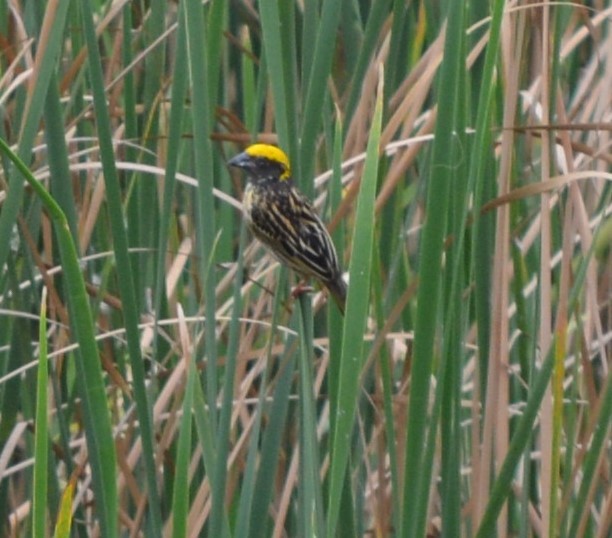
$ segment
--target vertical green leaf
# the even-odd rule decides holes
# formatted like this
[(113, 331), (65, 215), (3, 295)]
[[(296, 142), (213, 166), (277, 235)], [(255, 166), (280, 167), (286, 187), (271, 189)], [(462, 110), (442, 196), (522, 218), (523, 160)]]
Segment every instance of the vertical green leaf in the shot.
[(35, 448), (33, 500), (32, 512), (33, 516), (33, 538), (44, 538), (46, 534), (48, 461), (48, 417), (47, 402), (48, 396), (47, 392), (48, 380), (48, 360), (46, 302), (47, 295), (46, 288), (43, 288), (41, 299), (39, 334), (39, 351), (35, 429)]
[(285, 72), (289, 63), (293, 59), (284, 57), (291, 48), (287, 49), (281, 37), (281, 25), (289, 23), (281, 20), (279, 6), (277, 0), (271, 0), (259, 4), (262, 29), (262, 36), (270, 83), (274, 97), (275, 107), (275, 123), (281, 145), (286, 146), (291, 158), (296, 154), (289, 149), (290, 142), (294, 137), (290, 136), (290, 120), (289, 116), (291, 112), (286, 104), (291, 90), (287, 85), (291, 75)]
[[(42, 114), (49, 83), (56, 67), (62, 48), (61, 40), (64, 29), (69, 0), (61, 0), (54, 6), (50, 5), (45, 14), (44, 24), (49, 29), (49, 40), (38, 48), (36, 59), (38, 67), (38, 77), (36, 81), (30, 88), (24, 112), (23, 122), (19, 130), (18, 155), (24, 162), (30, 162), (32, 148)], [(5, 238), (10, 237), (22, 200), (24, 184), (23, 179), (18, 173), (8, 173), (8, 186), (7, 199), (3, 202), (0, 214), (0, 237)], [(5, 265), (11, 245), (8, 241), (0, 241), (0, 268)]]
[[(191, 86), (193, 139), (195, 174), (199, 181), (197, 192), (197, 236), (202, 258), (202, 272), (204, 284), (204, 308), (206, 317), (205, 330), (205, 349), (207, 360), (206, 376), (208, 404), (212, 411), (216, 409), (218, 383), (215, 324), (215, 281), (213, 268), (214, 252), (214, 244), (217, 233), (213, 190), (214, 180), (213, 154), (210, 139), (212, 116), (208, 83), (210, 75), (207, 57), (207, 30), (202, 5), (198, 0), (186, 0), (183, 12), (185, 17), (187, 45), (187, 65)], [(211, 415), (214, 430), (216, 428), (217, 420), (214, 411)], [(214, 499), (215, 504), (222, 499)]]
[(103, 535), (111, 538), (117, 535), (118, 512), (116, 482), (116, 459), (112, 432), (106, 399), (106, 395), (95, 337), (92, 317), (84, 282), (75, 247), (65, 216), (61, 209), (40, 183), (31, 174), (21, 159), (12, 152), (4, 140), (0, 137), (0, 150), (8, 156), (42, 201), (53, 220), (66, 282), (69, 310), (72, 328), (75, 338), (79, 345), (76, 361), (76, 365), (83, 408), (83, 417), (87, 433), (86, 438), (92, 475), (93, 488), (96, 501), (96, 511)]
[(145, 386), (145, 373), (140, 346), (138, 301), (136, 295), (134, 276), (128, 250), (128, 232), (124, 224), (124, 215), (122, 203), (122, 194), (116, 168), (110, 121), (98, 42), (93, 20), (94, 11), (91, 0), (82, 0), (81, 11), (89, 63), (89, 71), (100, 151), (106, 189), (115, 258), (118, 276), (118, 283), (122, 302), (129, 357), (133, 375), (133, 385), (141, 433), (149, 499), (149, 508), (148, 513), (151, 519), (150, 531), (157, 537), (161, 531), (161, 519), (158, 507), (160, 503), (157, 491), (156, 467), (153, 444), (152, 413)]
[[(187, 381), (182, 408), (182, 419), (180, 424), (173, 492), (172, 513), (172, 538), (182, 538), (188, 536), (187, 521), (189, 509), (189, 465), (191, 453), (192, 427), (192, 412), (194, 396), (194, 387), (198, 377), (193, 358), (190, 358), (186, 369)], [(189, 350), (184, 350), (185, 354)]]
[(421, 236), (419, 276), (413, 362), (406, 439), (402, 526), (401, 535), (408, 537), (422, 536), (424, 532), (430, 479), (429, 470), (425, 465), (435, 447), (423, 445), (429, 426), (429, 396), (430, 378), (435, 357), (435, 342), (440, 314), (440, 294), (442, 282), (442, 252), (444, 236), (447, 230), (449, 200), (454, 174), (456, 152), (452, 151), (457, 123), (457, 108), (459, 104), (459, 86), (465, 63), (461, 43), (465, 32), (464, 21), (465, 4), (458, 2), (449, 2), (443, 62), (437, 88), (438, 100), (438, 114), (431, 160), (431, 173), (429, 178), (425, 220)]
[(318, 32), (314, 41), (315, 45), (312, 63), (312, 68), (308, 74), (308, 79), (304, 80), (305, 90), (303, 113), (303, 121), (300, 136), (300, 148), (299, 175), (301, 188), (307, 196), (311, 196), (313, 185), (311, 179), (314, 173), (315, 153), (317, 138), (317, 132), (321, 124), (321, 103), (323, 103), (328, 80), (334, 55), (335, 44), (342, 3), (335, 0), (324, 0), (321, 16), (317, 26)]
[(351, 437), (359, 392), (359, 380), (363, 363), (364, 335), (369, 307), (372, 265), (372, 253), (374, 234), (374, 201), (378, 176), (380, 135), (382, 122), (383, 92), (383, 71), (381, 67), (379, 75), (379, 82), (376, 105), (369, 138), (363, 175), (361, 180), (355, 220), (356, 224), (353, 239), (352, 255), (349, 268), (350, 280), (342, 342), (342, 354), (338, 381), (334, 431), (332, 433), (332, 441), (329, 482), (327, 536), (335, 536), (345, 473), (349, 455)]
[(299, 363), (300, 385), (299, 391), (300, 415), (300, 490), (301, 520), (302, 528), (300, 534), (304, 536), (322, 536), (324, 532), (323, 510), (321, 488), (319, 476), (319, 458), (317, 446), (316, 411), (313, 391), (312, 372), (311, 364), (313, 355), (313, 346), (312, 310), (309, 298), (303, 295), (300, 299), (300, 344)]

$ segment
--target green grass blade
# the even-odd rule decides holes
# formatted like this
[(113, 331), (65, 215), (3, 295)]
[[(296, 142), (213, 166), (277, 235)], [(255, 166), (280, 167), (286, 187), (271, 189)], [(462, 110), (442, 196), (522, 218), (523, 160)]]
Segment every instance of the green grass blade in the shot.
[[(288, 410), (293, 368), (293, 361), (287, 360), (282, 367), (284, 372), (276, 390), (273, 407), (260, 450), (262, 422), (266, 403), (268, 381), (270, 368), (266, 367), (262, 375), (260, 392), (258, 400), (255, 420), (252, 430), (239, 505), (236, 530), (236, 536), (257, 536), (266, 525), (268, 513), (268, 505), (272, 491), (273, 481), (278, 464), (279, 445)], [(273, 360), (272, 347), (275, 341), (274, 336), (280, 314), (281, 294), (276, 294), (274, 300), (273, 314), (269, 339), (267, 345), (267, 364)], [(238, 286), (235, 290), (234, 302), (239, 300), (239, 291)]]
[[(205, 327), (205, 349), (207, 361), (206, 376), (206, 394), (214, 429), (217, 429), (216, 404), (218, 384), (216, 338), (214, 321), (216, 312), (215, 307), (215, 281), (213, 268), (214, 252), (214, 244), (217, 233), (213, 190), (214, 178), (213, 156), (210, 138), (212, 119), (212, 108), (209, 101), (208, 78), (210, 76), (207, 57), (207, 31), (201, 2), (194, 0), (185, 1), (184, 14), (186, 19), (187, 43), (187, 65), (191, 84), (193, 140), (195, 167), (195, 174), (199, 181), (197, 192), (198, 231), (197, 235), (202, 258), (202, 266), (201, 271), (203, 276), (206, 320)], [(213, 497), (213, 514), (217, 513), (216, 508), (223, 502), (221, 498)]]
[(34, 538), (44, 538), (46, 535), (48, 475), (48, 414), (47, 403), (48, 395), (47, 391), (48, 383), (48, 348), (47, 343), (46, 288), (43, 288), (41, 299), (40, 321), (39, 328), (39, 357), (37, 383), (36, 415), (35, 424), (35, 451), (33, 499), (32, 515), (33, 521), (32, 529)]
[(296, 121), (290, 119), (291, 110), (287, 104), (292, 88), (288, 87), (288, 83), (293, 78), (293, 73), (286, 73), (292, 59), (288, 53), (292, 48), (287, 49), (287, 43), (283, 42), (281, 31), (282, 24), (287, 24), (286, 20), (282, 23), (279, 5), (277, 1), (273, 0), (268, 2), (263, 2), (259, 5), (262, 29), (262, 36), (267, 67), (275, 104), (275, 124), (281, 146), (285, 147), (292, 161), (297, 154), (294, 145), (295, 136), (291, 136), (290, 123)]
[(302, 295), (300, 299), (299, 319), (300, 331), (299, 371), (300, 379), (299, 387), (300, 421), (300, 505), (301, 515), (300, 520), (302, 527), (300, 534), (304, 536), (322, 536), (324, 532), (323, 507), (319, 471), (320, 466), (319, 461), (315, 403), (313, 390), (312, 370), (313, 344), (312, 309), (309, 297)]
[[(380, 0), (372, 4), (370, 14), (367, 19), (365, 32), (363, 36), (363, 41), (360, 47), (358, 47), (358, 54), (356, 63), (352, 72), (352, 83), (350, 87), (350, 92), (347, 105), (345, 111), (346, 116), (349, 120), (353, 117), (357, 104), (362, 92), (362, 82), (369, 65), (376, 50), (376, 44), (380, 34), (381, 27), (385, 19), (388, 15), (389, 0)], [(386, 65), (385, 71), (387, 78), (389, 75)], [(390, 92), (393, 88), (386, 88), (385, 91)], [(348, 126), (350, 122), (346, 120), (346, 126)], [(343, 25), (347, 22), (343, 20)]]
[(187, 370), (187, 382), (183, 401), (181, 426), (180, 427), (177, 451), (176, 469), (173, 490), (172, 515), (172, 538), (182, 538), (187, 536), (187, 519), (189, 508), (189, 465), (191, 454), (192, 426), (192, 412), (194, 397), (194, 386), (198, 378), (193, 358), (190, 358)]
[[(475, 196), (474, 207), (479, 209), (490, 194), (488, 190), (494, 188), (487, 175), (492, 166), (492, 159), (490, 154), (491, 136), (490, 126), (493, 118), (495, 91), (495, 68), (498, 58), (500, 43), (500, 29), (505, 2), (498, 0), (494, 4), (490, 30), (489, 45), (487, 49), (479, 94), (480, 98), (477, 113), (475, 135), (470, 161), (469, 177), (472, 182), (470, 190)], [(490, 317), (489, 306), (492, 268), (490, 263), (484, 263), (489, 259), (495, 225), (493, 215), (482, 216), (476, 211), (474, 217), (472, 248), (472, 266), (474, 271), (475, 289), (475, 310), (479, 329), (478, 334), (480, 349), (488, 349), (490, 330)], [(481, 368), (480, 381), (486, 380), (486, 368)], [(482, 387), (484, 395), (484, 381)]]
[[(44, 114), (46, 127), (45, 131), (46, 141), (48, 146), (49, 162), (51, 177), (58, 178), (70, 178), (68, 154), (65, 139), (65, 130), (60, 103), (60, 96), (56, 78), (54, 75), (49, 85)], [(77, 214), (70, 182), (65, 180), (51, 182), (51, 192), (66, 215), (70, 229), (74, 237), (78, 237)]]
[(66, 284), (72, 328), (76, 340), (79, 344), (76, 362), (81, 397), (83, 405), (83, 416), (87, 433), (86, 437), (98, 518), (103, 534), (111, 538), (117, 535), (118, 512), (116, 482), (116, 460), (114, 443), (107, 406), (106, 395), (95, 337), (91, 311), (74, 243), (64, 214), (61, 209), (40, 183), (31, 174), (24, 163), (10, 149), (4, 140), (0, 138), (0, 150), (8, 156), (42, 201), (54, 223)]
[(302, 179), (300, 185), (304, 193), (309, 196), (312, 194), (312, 188), (313, 184), (310, 178), (314, 175), (315, 153), (317, 138), (317, 132), (321, 124), (321, 104), (324, 100), (325, 93), (332, 63), (334, 46), (341, 11), (342, 3), (335, 0), (325, 0), (323, 4), (321, 16), (317, 26), (318, 32), (315, 38), (315, 46), (311, 70), (308, 77), (304, 82), (306, 86), (304, 99), (303, 120), (300, 136), (300, 150), (299, 173), (297, 177)]
[[(331, 214), (335, 212), (342, 199), (342, 171), (341, 167), (342, 155), (342, 120), (338, 109), (334, 131), (333, 152), (333, 173), (330, 184), (329, 191)], [(340, 385), (339, 381), (342, 347), (341, 338), (330, 338), (329, 347), (330, 361), (327, 374), (330, 396), (330, 431), (334, 432), (337, 400), (337, 391)], [(333, 232), (332, 236), (339, 260), (344, 260), (345, 226), (344, 221), (340, 223)], [(328, 333), (334, 335), (342, 333), (342, 315), (333, 307), (329, 310), (328, 327)]]
[(97, 38), (93, 20), (93, 9), (91, 0), (84, 0), (81, 7), (84, 32), (86, 40), (97, 132), (100, 146), (100, 153), (106, 188), (119, 288), (122, 301), (128, 352), (133, 375), (133, 386), (143, 444), (143, 453), (149, 500), (148, 513), (152, 521), (151, 530), (157, 537), (161, 531), (160, 504), (157, 490), (157, 475), (153, 444), (152, 413), (145, 386), (145, 371), (140, 346), (140, 334), (138, 328), (139, 317), (138, 306), (132, 268), (128, 250), (128, 237), (124, 222), (122, 195), (116, 168), (110, 121)]
[(584, 516), (584, 512), (589, 510), (589, 504), (590, 490), (596, 477), (599, 462), (606, 457), (607, 449), (609, 452), (609, 437), (612, 424), (612, 378), (608, 376), (606, 386), (602, 392), (601, 400), (602, 402), (597, 423), (582, 466), (583, 471), (575, 503), (572, 507), (572, 516), (568, 536), (580, 536), (579, 529)]
[(260, 535), (261, 529), (265, 529), (268, 516), (269, 505), (274, 484), (274, 478), (277, 472), (282, 439), (290, 404), (290, 398), (295, 362), (292, 355), (282, 362), (282, 370), (274, 394), (269, 420), (264, 435), (259, 456), (259, 469), (255, 485), (250, 516), (249, 536), (256, 538)]
[[(181, 136), (184, 113), (184, 101), (187, 89), (188, 73), (181, 61), (176, 61), (174, 70), (172, 95), (171, 100), (166, 165), (162, 206), (160, 217), (157, 258), (157, 271), (155, 285), (155, 312), (160, 313), (164, 297), (166, 293), (166, 263), (168, 240), (175, 201), (174, 197), (176, 181), (176, 174), (178, 170)], [(179, 4), (178, 26), (176, 40), (177, 59), (186, 53), (186, 21), (183, 15), (184, 3)], [(158, 333), (156, 330), (156, 341)]]
[(444, 236), (447, 230), (447, 218), (450, 191), (456, 163), (452, 160), (456, 153), (451, 151), (454, 141), (459, 93), (460, 73), (464, 68), (465, 58), (461, 56), (462, 47), (457, 45), (462, 41), (464, 30), (464, 3), (449, 3), (444, 56), (437, 92), (441, 97), (438, 102), (438, 117), (445, 120), (437, 122), (431, 161), (431, 172), (428, 182), (426, 216), (421, 238), (418, 292), (411, 388), (406, 437), (402, 525), (401, 534), (409, 538), (423, 535), (429, 495), (430, 469), (424, 466), (434, 447), (424, 445), (429, 424), (428, 412), (430, 379), (435, 353), (435, 342), (440, 313), (440, 295), (443, 275), (441, 265)]
[(227, 350), (227, 357), (224, 375), (225, 381), (223, 388), (223, 397), (216, 439), (216, 456), (215, 467), (211, 470), (212, 476), (213, 513), (211, 515), (210, 530), (211, 536), (221, 536), (222, 527), (226, 514), (224, 503), (225, 491), (225, 486), (227, 479), (227, 460), (229, 456), (231, 419), (234, 399), (234, 384), (236, 376), (236, 367), (239, 348), (239, 336), (240, 332), (239, 319), (241, 300), (241, 284), (243, 277), (243, 257), (246, 240), (246, 226), (242, 224), (238, 255), (238, 261), (234, 289), (234, 307), (229, 328), (229, 342)]
[(215, 297), (215, 274), (213, 270), (214, 250), (217, 226), (215, 218), (215, 206), (213, 193), (214, 177), (213, 157), (210, 136), (212, 121), (212, 108), (210, 102), (210, 78), (216, 76), (211, 71), (216, 64), (208, 59), (209, 30), (200, 1), (189, 0), (185, 5), (187, 37), (187, 59), (192, 91), (192, 121), (194, 136), (195, 160), (195, 172), (199, 179), (198, 198), (198, 238), (203, 262), (202, 269), (203, 274), (206, 322), (205, 327), (206, 377), (207, 400), (216, 440), (216, 457), (215, 466), (209, 470), (211, 483), (212, 504), (209, 532), (211, 536), (221, 536), (226, 516), (225, 503), (225, 479), (229, 437), (229, 419), (232, 407), (235, 356), (228, 349), (228, 360), (225, 370), (224, 403), (228, 408), (222, 406), (219, 418), (217, 418), (218, 378), (215, 321), (216, 314)]
[[(61, 39), (64, 31), (67, 10), (70, 3), (69, 0), (62, 0), (55, 6), (49, 5), (43, 25), (49, 30), (48, 41), (40, 46), (37, 51), (36, 62), (38, 67), (36, 84), (31, 85), (24, 112), (25, 116), (19, 132), (18, 149), (17, 154), (24, 162), (30, 162), (32, 157), (31, 150), (39, 127), (49, 83), (56, 68), (62, 45)], [(12, 229), (15, 223), (22, 201), (24, 185), (23, 178), (18, 174), (8, 173), (9, 186), (6, 200), (3, 202), (0, 214), (0, 237), (5, 238), (10, 237)], [(4, 267), (10, 250), (10, 245), (8, 241), (0, 241), (0, 267)]]
[(512, 487), (512, 478), (518, 461), (522, 454), (526, 444), (531, 438), (530, 433), (539, 411), (542, 399), (551, 377), (554, 363), (552, 353), (549, 353), (542, 366), (535, 376), (531, 391), (522, 415), (517, 425), (505, 459), (498, 474), (490, 495), (486, 510), (475, 538), (487, 538), (495, 534), (497, 517)]
[(338, 400), (336, 404), (335, 425), (332, 435), (332, 442), (329, 481), (327, 536), (335, 536), (346, 469), (359, 392), (359, 380), (363, 363), (364, 335), (370, 299), (370, 284), (373, 240), (374, 236), (374, 199), (378, 176), (379, 157), (378, 153), (382, 120), (382, 70), (381, 68), (377, 98), (366, 154), (365, 166), (357, 204), (356, 225), (353, 237), (353, 247), (349, 270), (350, 278), (342, 343), (342, 355), (339, 375)]
[[(156, 165), (158, 144), (157, 135), (160, 128), (160, 114), (161, 92), (164, 87), (166, 54), (166, 47), (158, 46), (148, 51), (144, 58), (141, 95), (143, 115), (143, 125), (140, 138), (144, 150), (139, 154), (138, 159), (147, 165)], [(126, 205), (127, 227), (129, 231), (127, 237), (129, 245), (153, 250), (158, 244), (159, 203), (157, 185), (142, 173), (138, 171), (132, 174), (132, 184), (133, 194)], [(132, 269), (131, 283), (136, 293), (135, 298), (139, 309), (143, 310), (145, 290), (152, 287), (155, 279), (157, 258), (145, 252), (135, 252), (130, 260)], [(146, 42), (152, 42), (163, 33), (169, 8), (164, 0), (149, 0), (147, 7), (147, 16), (143, 19), (142, 35)], [(127, 92), (133, 88), (126, 87)]]

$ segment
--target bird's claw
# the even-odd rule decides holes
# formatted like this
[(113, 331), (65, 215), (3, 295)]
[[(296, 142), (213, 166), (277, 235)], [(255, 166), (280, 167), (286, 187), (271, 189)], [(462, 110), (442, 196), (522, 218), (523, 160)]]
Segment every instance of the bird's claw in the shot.
[(296, 299), (303, 294), (307, 293), (311, 293), (315, 291), (313, 287), (309, 285), (304, 282), (300, 282), (298, 285), (293, 288), (291, 292), (291, 296), (295, 299)]

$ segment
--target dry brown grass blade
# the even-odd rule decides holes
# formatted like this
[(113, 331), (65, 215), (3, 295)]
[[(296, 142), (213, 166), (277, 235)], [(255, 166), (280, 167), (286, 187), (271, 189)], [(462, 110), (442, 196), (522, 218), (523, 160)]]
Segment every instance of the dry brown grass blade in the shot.
[[(507, 320), (509, 285), (509, 273), (507, 269), (510, 259), (510, 232), (509, 211), (506, 206), (496, 214), (496, 226), (497, 234), (492, 276), (494, 283), (491, 312), (492, 318), (489, 350), (480, 350), (487, 356), (488, 368), (487, 391), (483, 401), (483, 418), (482, 441), (475, 444), (472, 449), (480, 452), (472, 454), (472, 461), (476, 463), (473, 472), (473, 517), (475, 522), (480, 522), (484, 514), (491, 482), (492, 460), (499, 467), (507, 452), (509, 436), (508, 422), (509, 414), (509, 373), (507, 367), (509, 363), (509, 330)], [(524, 35), (526, 27), (525, 15), (520, 13), (503, 18), (501, 39), (503, 64), (505, 71), (506, 91), (504, 97), (504, 121), (510, 121), (516, 114), (520, 73), (517, 68), (524, 53)], [(511, 134), (502, 133), (500, 169), (498, 179), (498, 191), (502, 196), (509, 191), (514, 138)], [(501, 537), (505, 536), (507, 531), (507, 510), (503, 509), (497, 527)], [(476, 428), (480, 421), (475, 421), (472, 426)], [(478, 440), (478, 434), (471, 437)]]
[(552, 193), (568, 185), (571, 185), (579, 181), (598, 179), (612, 181), (612, 173), (591, 171), (580, 171), (552, 177), (540, 182), (527, 185), (512, 190), (486, 203), (481, 209), (481, 213), (486, 213), (516, 201), (532, 196)]

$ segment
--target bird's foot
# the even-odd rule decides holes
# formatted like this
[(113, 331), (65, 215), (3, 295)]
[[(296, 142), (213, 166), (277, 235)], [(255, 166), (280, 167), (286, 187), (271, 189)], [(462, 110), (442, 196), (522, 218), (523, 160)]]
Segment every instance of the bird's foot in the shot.
[(309, 285), (304, 281), (300, 281), (298, 285), (293, 288), (291, 292), (291, 296), (295, 299), (302, 295), (306, 293), (311, 293), (315, 291), (313, 287)]

